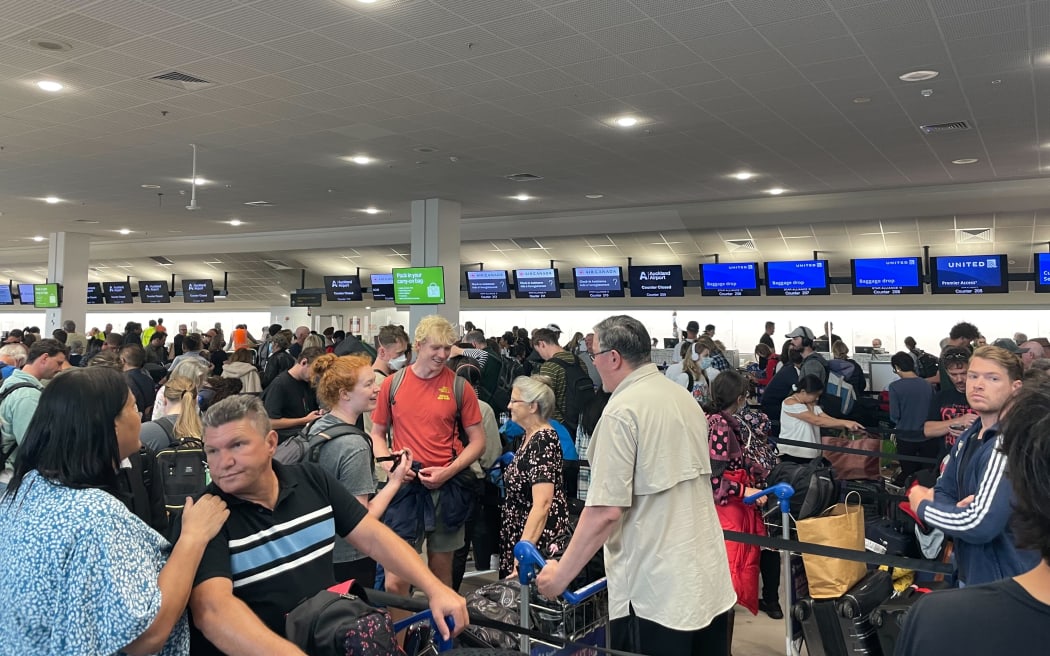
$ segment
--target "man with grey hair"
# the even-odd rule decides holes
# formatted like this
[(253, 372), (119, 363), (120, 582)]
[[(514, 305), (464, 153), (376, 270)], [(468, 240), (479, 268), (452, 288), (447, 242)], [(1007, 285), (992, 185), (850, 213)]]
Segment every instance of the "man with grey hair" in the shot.
[(1020, 355), (1023, 366), (1026, 371), (1030, 369), (1034, 360), (1040, 359), (1045, 357), (1045, 351), (1042, 345), (1036, 341), (1025, 341), (1023, 342), (1017, 342), (1021, 350)]
[(591, 478), (586, 505), (572, 539), (560, 562), (549, 561), (537, 579), (541, 594), (550, 597), (560, 594), (604, 543), (611, 624), (611, 648), (645, 654), (727, 654), (729, 645), (729, 613), (736, 601), (720, 524), (714, 503), (706, 418), (688, 391), (662, 375), (651, 361), (651, 340), (644, 326), (631, 316), (612, 316), (595, 326), (592, 355), (606, 391), (613, 393), (594, 431), (589, 453)]
[(451, 614), (458, 632), (468, 623), (465, 600), (440, 582), (419, 559), (411, 547), (373, 517), (336, 479), (316, 465), (284, 466), (272, 459), (278, 441), (263, 405), (257, 397), (236, 394), (215, 404), (205, 413), (203, 441), (212, 481), (206, 492), (221, 497), (231, 512), (221, 531), (208, 543), (195, 576), (190, 602), (195, 633), (192, 654), (222, 653), (234, 656), (303, 653), (284, 639), (285, 615), (301, 602), (334, 584), (333, 549), (336, 534), (426, 594), (440, 632), (447, 637), (450, 632), (443, 619)]
[(75, 366), (79, 365), (80, 357), (84, 354), (86, 347), (86, 337), (82, 334), (76, 332), (76, 323), (72, 320), (64, 320), (61, 328), (67, 333), (66, 345), (69, 347), (71, 356), (70, 361)]
[(15, 369), (19, 369), (25, 364), (27, 357), (27, 349), (22, 343), (12, 343), (0, 347), (0, 363), (2, 363), (2, 367), (0, 367), (0, 378), (7, 379)]

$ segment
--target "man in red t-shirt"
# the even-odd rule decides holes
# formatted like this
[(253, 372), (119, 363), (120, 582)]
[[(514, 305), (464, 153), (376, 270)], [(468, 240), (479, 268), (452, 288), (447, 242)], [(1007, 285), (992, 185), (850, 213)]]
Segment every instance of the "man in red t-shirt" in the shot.
[[(379, 457), (390, 455), (387, 434), (393, 435), (393, 450), (408, 449), (419, 464), (418, 477), (413, 474), (411, 484), (405, 484), (388, 507), (382, 519), (421, 551), (425, 539), (427, 543), (427, 561), (432, 572), (447, 585), (451, 585), (453, 553), (464, 544), (464, 521), (469, 513), (469, 494), (465, 499), (455, 479), (462, 472), (472, 476), (466, 469), (484, 453), (485, 438), (477, 396), (470, 385), (464, 386), (459, 416), (467, 437), (466, 447), (459, 438), (456, 418), (457, 404), (454, 392), (455, 373), (445, 366), (456, 336), (450, 323), (441, 316), (431, 315), (422, 319), (415, 330), (416, 361), (406, 369), (392, 405), (390, 401), (390, 390), (395, 377), (390, 375), (383, 381), (372, 416), (372, 438), (375, 455)], [(434, 518), (433, 526), (417, 525), (415, 531), (404, 527), (415, 525), (419, 504), (432, 505)], [(409, 583), (386, 571), (386, 590), (395, 594), (408, 594)], [(391, 463), (383, 463), (388, 470)]]

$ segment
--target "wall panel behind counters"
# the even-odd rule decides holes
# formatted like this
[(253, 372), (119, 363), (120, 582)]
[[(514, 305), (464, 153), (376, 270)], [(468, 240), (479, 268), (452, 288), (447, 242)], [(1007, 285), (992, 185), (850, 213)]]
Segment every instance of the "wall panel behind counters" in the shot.
[[(763, 331), (765, 321), (774, 321), (777, 329), (772, 338), (779, 348), (785, 340), (784, 335), (801, 324), (820, 334), (825, 321), (833, 321), (835, 331), (851, 348), (870, 345), (873, 338), (881, 339), (885, 349), (891, 353), (904, 349), (904, 337), (913, 336), (922, 349), (938, 354), (940, 340), (946, 337), (954, 324), (964, 320), (975, 324), (990, 341), (998, 337), (1010, 337), (1019, 330), (1030, 337), (1050, 336), (1050, 311), (1040, 308), (996, 310), (961, 306), (950, 309), (887, 308), (859, 309), (832, 307), (825, 309), (787, 309), (786, 304), (777, 307), (742, 309), (683, 307), (678, 310), (678, 326), (682, 331), (690, 320), (696, 320), (701, 327), (710, 323), (716, 326), (716, 337), (729, 348), (739, 350), (742, 360), (747, 360)], [(515, 325), (529, 330), (555, 323), (561, 327), (563, 344), (577, 331), (587, 334), (596, 323), (613, 314), (629, 314), (643, 323), (652, 337), (657, 337), (662, 348), (663, 338), (672, 336), (672, 309), (653, 310), (640, 308), (632, 302), (627, 305), (603, 303), (601, 309), (575, 310), (535, 307), (528, 310), (497, 310), (463, 309), (460, 322), (470, 321), (484, 330), (486, 335), (498, 336)]]

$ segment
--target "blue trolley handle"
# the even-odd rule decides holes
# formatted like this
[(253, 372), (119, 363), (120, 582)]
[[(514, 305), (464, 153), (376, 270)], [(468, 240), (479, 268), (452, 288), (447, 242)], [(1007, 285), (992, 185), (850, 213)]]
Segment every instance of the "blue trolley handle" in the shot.
[(788, 514), (790, 507), (790, 500), (796, 491), (787, 483), (777, 483), (771, 487), (749, 496), (744, 497), (743, 502), (746, 504), (752, 504), (762, 497), (773, 494), (778, 498), (781, 511)]
[[(546, 562), (532, 542), (520, 541), (514, 547), (513, 553), (518, 562), (518, 575), (519, 581), (523, 586), (528, 584), (535, 579), (537, 572), (545, 566)], [(566, 590), (561, 596), (570, 604), (577, 605), (607, 588), (607, 578), (601, 578), (573, 592)]]
[(450, 633), (450, 638), (447, 640), (441, 637), (433, 620), (433, 614), (432, 610), (428, 609), (393, 623), (395, 632), (400, 632), (417, 623), (428, 620), (433, 630), (432, 640), (436, 648), (439, 653), (453, 649), (453, 641), (451, 637), (454, 631), (455, 624), (452, 616), (446, 616), (445, 621)]

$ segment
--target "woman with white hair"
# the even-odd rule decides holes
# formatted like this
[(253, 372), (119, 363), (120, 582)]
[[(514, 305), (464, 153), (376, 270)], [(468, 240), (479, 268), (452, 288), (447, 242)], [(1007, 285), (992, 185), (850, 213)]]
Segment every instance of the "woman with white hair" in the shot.
[(536, 375), (530, 377), (519, 377), (514, 380), (509, 405), (511, 419), (525, 430), (513, 459), (504, 470), (505, 497), (501, 509), (500, 552), (500, 576), (514, 575), (518, 568), (513, 555), (513, 547), (520, 540), (532, 541), (543, 554), (560, 554), (566, 546), (571, 531), (563, 480), (561, 444), (558, 435), (550, 423), (555, 397), (549, 377)]

